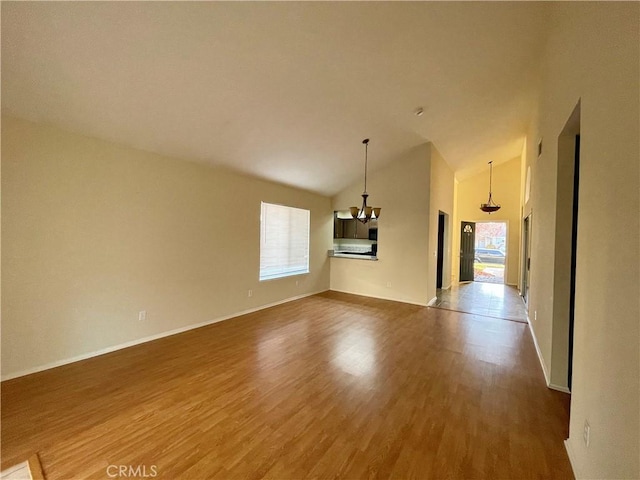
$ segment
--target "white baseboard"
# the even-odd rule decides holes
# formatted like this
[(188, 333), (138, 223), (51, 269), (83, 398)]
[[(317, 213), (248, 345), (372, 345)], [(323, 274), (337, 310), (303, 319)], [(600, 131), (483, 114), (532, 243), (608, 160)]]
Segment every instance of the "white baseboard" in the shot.
[(433, 306), (437, 301), (437, 297), (433, 297), (427, 304), (427, 306)]
[(545, 364), (537, 339), (528, 315), (527, 316), (527, 323), (532, 336), (535, 348), (541, 365), (547, 386), (551, 385), (550, 384), (550, 377)]
[(548, 388), (565, 393), (570, 394), (571, 394), (571, 392), (567, 387), (554, 384), (555, 383), (548, 383)]
[(425, 307), (428, 306), (427, 303), (409, 301), (396, 298), (380, 296), (373, 295), (362, 293), (336, 289), (331, 287), (330, 290), (336, 292), (349, 294), (363, 296), (371, 298), (375, 298), (384, 300), (388, 300), (397, 302), (404, 303), (421, 306)]
[(573, 450), (569, 441), (569, 439), (565, 439), (564, 442), (565, 447), (570, 463), (575, 478), (578, 479), (582, 478), (579, 474), (577, 467), (576, 469), (575, 456)]
[(119, 350), (166, 337), (174, 335), (220, 322), (289, 302), (328, 291), (327, 289), (292, 297), (282, 300), (257, 307), (238, 312), (211, 320), (178, 328), (105, 348), (95, 351), (50, 363), (2, 376), (1, 381), (9, 380), (76, 362), (113, 352)]
[(550, 377), (540, 349), (538, 344), (537, 339), (530, 321), (527, 314), (527, 321), (534, 343), (535, 348), (542, 368), (546, 383), (548, 388), (565, 393), (570, 394), (572, 393), (567, 387), (555, 384), (550, 381)]

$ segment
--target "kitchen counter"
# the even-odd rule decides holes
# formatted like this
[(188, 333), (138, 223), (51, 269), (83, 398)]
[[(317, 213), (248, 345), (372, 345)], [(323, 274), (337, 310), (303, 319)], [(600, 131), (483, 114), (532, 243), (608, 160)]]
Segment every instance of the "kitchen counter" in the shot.
[(376, 261), (378, 260), (377, 256), (370, 252), (361, 253), (357, 252), (339, 252), (341, 251), (336, 252), (333, 250), (329, 250), (329, 257), (340, 258), (346, 258), (363, 260)]

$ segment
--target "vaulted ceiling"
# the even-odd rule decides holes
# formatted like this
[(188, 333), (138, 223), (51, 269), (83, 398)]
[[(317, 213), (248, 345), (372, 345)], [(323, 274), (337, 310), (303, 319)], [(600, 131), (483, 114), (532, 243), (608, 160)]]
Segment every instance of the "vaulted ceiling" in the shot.
[[(363, 137), (372, 138), (369, 149), (370, 171), (387, 163), (417, 145), (431, 140), (460, 177), (486, 167), (486, 161), (503, 162), (519, 155), (535, 101), (539, 59), (544, 43), (548, 5), (534, 2), (19, 2), (2, 2), (2, 113), (57, 125), (69, 130), (164, 154), (227, 167), (253, 175), (329, 195), (360, 179), (363, 172)], [(422, 116), (413, 115), (418, 106), (425, 110)]]

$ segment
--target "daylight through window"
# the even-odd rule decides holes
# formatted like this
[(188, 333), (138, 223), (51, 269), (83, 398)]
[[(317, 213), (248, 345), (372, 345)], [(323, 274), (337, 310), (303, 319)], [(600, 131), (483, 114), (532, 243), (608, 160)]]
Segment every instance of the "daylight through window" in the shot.
[(309, 250), (310, 216), (309, 210), (290, 207), (262, 202), (261, 207), (260, 260), (260, 269), (259, 280), (265, 280), (307, 273), (309, 272)]

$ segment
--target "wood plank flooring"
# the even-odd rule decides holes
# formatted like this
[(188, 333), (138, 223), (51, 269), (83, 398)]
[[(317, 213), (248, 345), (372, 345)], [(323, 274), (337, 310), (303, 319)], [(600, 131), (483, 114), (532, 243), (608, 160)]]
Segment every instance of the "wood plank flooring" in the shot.
[(574, 478), (562, 443), (568, 434), (568, 395), (546, 389), (528, 327), (519, 323), (332, 292), (328, 292), (117, 352), (2, 383), (2, 469), (38, 452), (46, 479), (107, 478), (125, 468), (129, 477), (220, 479), (261, 478), (284, 479), (322, 478), (477, 479)]

